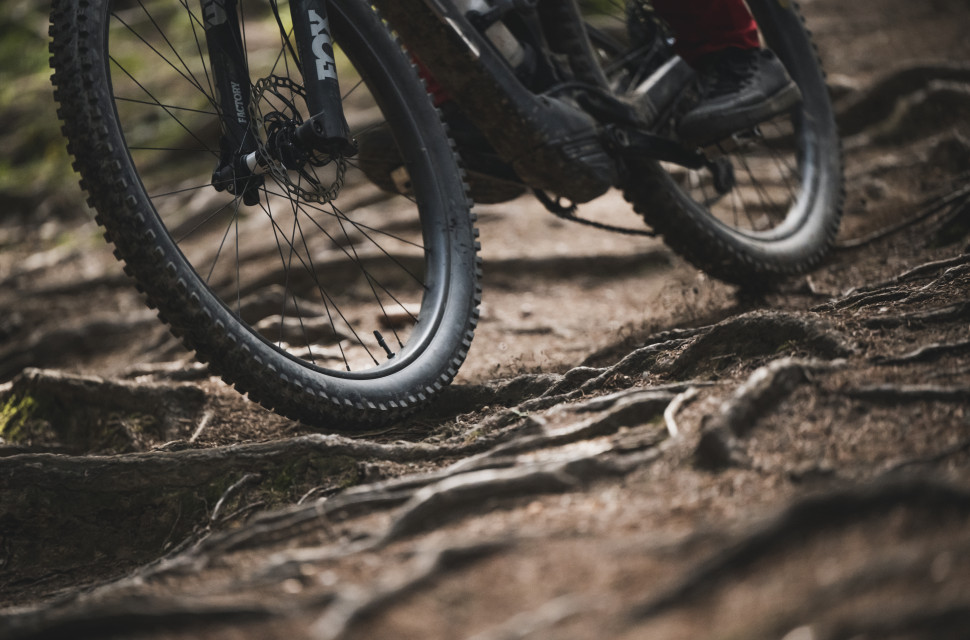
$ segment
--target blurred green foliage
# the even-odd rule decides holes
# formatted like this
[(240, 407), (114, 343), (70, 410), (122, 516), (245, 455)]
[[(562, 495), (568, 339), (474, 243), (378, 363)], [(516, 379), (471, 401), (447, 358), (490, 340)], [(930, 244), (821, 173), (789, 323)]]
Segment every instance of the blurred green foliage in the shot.
[[(78, 185), (60, 128), (50, 77), (48, 43), (49, 3), (30, 0), (0, 0), (0, 139), (0, 198), (4, 204), (0, 212), (0, 218), (15, 217), (40, 222), (52, 217), (68, 218), (88, 215), (83, 194)], [(615, 14), (618, 0), (579, 0), (587, 16), (599, 12)]]
[(86, 214), (84, 199), (72, 170), (57, 116), (50, 79), (48, 44), (48, 19), (49, 3), (40, 3), (29, 0), (0, 0), (0, 150), (0, 198), (4, 204), (0, 217), (17, 216), (41, 220), (54, 216), (69, 217)]

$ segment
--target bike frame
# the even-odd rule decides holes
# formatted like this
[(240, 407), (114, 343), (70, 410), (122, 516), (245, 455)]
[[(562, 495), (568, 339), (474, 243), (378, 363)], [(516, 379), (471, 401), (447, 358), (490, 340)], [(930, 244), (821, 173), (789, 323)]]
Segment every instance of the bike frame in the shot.
[[(524, 182), (532, 187), (551, 191), (577, 202), (584, 202), (599, 196), (618, 181), (617, 166), (604, 144), (598, 121), (576, 105), (553, 96), (537, 95), (524, 85), (502, 55), (450, 0), (377, 0), (372, 3), (401, 36), (412, 54), (422, 62), (482, 132), (503, 159), (509, 163)], [(543, 3), (525, 0), (504, 0), (492, 4), (500, 11), (538, 12)], [(579, 15), (573, 0), (553, 0), (570, 6)]]
[[(590, 201), (621, 181), (624, 155), (633, 154), (697, 168), (708, 164), (703, 154), (650, 130), (658, 114), (652, 103), (678, 95), (693, 74), (686, 64), (675, 58), (647, 80), (627, 103), (613, 98), (593, 54), (576, 0), (495, 0), (488, 15), (473, 15), (476, 25), (450, 0), (372, 0), (372, 4), (401, 36), (412, 55), (426, 67), (525, 184), (578, 203)], [(290, 0), (290, 12), (311, 115), (287, 140), (273, 142), (276, 147), (296, 144), (304, 150), (345, 157), (356, 152), (342, 109), (325, 0)], [(227, 144), (242, 161), (226, 157), (216, 175), (232, 172), (232, 181), (259, 173), (257, 143), (250, 131), (248, 91), (238, 91), (250, 83), (235, 16), (237, 0), (202, 0), (210, 58), (224, 62), (213, 65)], [(523, 31), (545, 66), (569, 76), (563, 80), (588, 87), (589, 100), (581, 105), (570, 97), (538, 93), (527, 87), (484, 33), (488, 26), (513, 11), (531, 27)], [(550, 50), (550, 39), (569, 42), (568, 51)], [(554, 53), (569, 58), (568, 70), (552, 61)]]
[[(527, 185), (555, 193), (577, 203), (592, 199), (623, 178), (625, 157), (671, 162), (694, 170), (705, 166), (715, 175), (726, 179), (722, 163), (709, 160), (701, 150), (686, 147), (673, 137), (657, 134), (668, 108), (690, 84), (695, 72), (676, 55), (630, 92), (623, 102), (614, 98), (596, 60), (576, 0), (490, 0), (492, 14), (500, 16), (511, 11), (535, 14), (543, 35), (568, 43), (558, 53), (568, 56), (570, 78), (590, 88), (586, 101), (560, 100), (547, 94), (538, 94), (525, 87), (497, 49), (482, 35), (489, 22), (473, 25), (451, 0), (371, 0), (408, 46), (483, 133), (504, 160), (508, 161)], [(801, 20), (789, 0), (746, 0), (754, 15), (763, 18), (764, 34), (783, 60), (797, 58), (794, 46), (778, 36), (783, 27), (801, 29)], [(545, 41), (538, 43), (546, 54)]]

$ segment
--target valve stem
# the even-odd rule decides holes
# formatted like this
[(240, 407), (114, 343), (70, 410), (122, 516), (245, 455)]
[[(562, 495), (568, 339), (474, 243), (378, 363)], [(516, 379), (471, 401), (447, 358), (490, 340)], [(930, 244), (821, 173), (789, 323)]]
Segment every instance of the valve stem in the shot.
[(391, 350), (380, 332), (374, 329), (374, 334), (376, 338), (378, 343), (385, 351), (389, 359), (395, 358), (395, 353), (391, 351)]

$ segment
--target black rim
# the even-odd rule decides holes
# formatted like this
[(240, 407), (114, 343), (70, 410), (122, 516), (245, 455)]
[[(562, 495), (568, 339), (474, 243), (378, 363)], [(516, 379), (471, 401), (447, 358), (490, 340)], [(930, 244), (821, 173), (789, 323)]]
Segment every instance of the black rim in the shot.
[[(660, 163), (675, 191), (696, 214), (708, 217), (724, 229), (755, 241), (774, 242), (790, 237), (801, 229), (815, 208), (815, 196), (819, 182), (820, 134), (809, 124), (814, 120), (806, 114), (807, 104), (729, 140), (723, 141), (705, 150), (708, 158), (720, 164), (723, 172), (734, 176), (732, 187), (718, 187), (714, 174), (709, 168), (694, 170), (668, 163)], [(613, 82), (620, 86), (629, 86), (632, 67), (621, 64), (625, 58), (637, 59), (627, 37), (627, 1), (612, 0), (608, 2), (580, 3), (596, 30), (594, 41), (608, 59), (602, 64)], [(806, 81), (799, 76), (798, 66), (778, 52), (798, 85)]]
[[(360, 38), (348, 38), (338, 58), (344, 101), (353, 134), (361, 140), (376, 138), (391, 145), (348, 160), (343, 168), (332, 163), (299, 174), (267, 175), (257, 205), (245, 205), (238, 197), (214, 190), (209, 181), (220, 155), (218, 111), (199, 10), (184, 0), (134, 0), (110, 3), (107, 22), (108, 67), (114, 105), (131, 161), (159, 220), (200, 281), (222, 304), (225, 311), (269, 345), (304, 367), (346, 378), (380, 377), (403, 367), (427, 346), (441, 317), (448, 276), (447, 238), (439, 223), (421, 223), (420, 216), (439, 204), (425, 197), (422, 189), (433, 177), (422, 154), (401, 152), (388, 131), (407, 136), (413, 127), (389, 126), (384, 113), (399, 114), (403, 109), (380, 109), (380, 104), (399, 99), (391, 88), (372, 92), (350, 60), (374, 55)], [(274, 121), (307, 117), (298, 88), (300, 76), (287, 40), (287, 6), (255, 1), (239, 3), (242, 36), (250, 66), (256, 134), (263, 138)], [(387, 157), (387, 165), (401, 164), (400, 157), (408, 157), (410, 171), (391, 171), (393, 194), (373, 186), (360, 165)], [(329, 190), (338, 192), (334, 199), (308, 200)], [(401, 140), (400, 149), (418, 148), (418, 140)]]

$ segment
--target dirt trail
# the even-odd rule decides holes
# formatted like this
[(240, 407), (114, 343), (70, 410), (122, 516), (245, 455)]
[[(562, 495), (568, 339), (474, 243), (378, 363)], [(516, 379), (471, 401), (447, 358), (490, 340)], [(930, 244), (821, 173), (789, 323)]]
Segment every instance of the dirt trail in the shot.
[[(695, 272), (656, 241), (612, 235), (562, 223), (527, 199), (479, 209), (486, 274), (483, 317), (469, 360), (442, 401), (405, 423), (359, 438), (319, 434), (253, 406), (193, 362), (145, 306), (91, 226), (65, 222), (34, 232), (6, 225), (0, 262), (0, 457), (0, 633), (3, 637), (286, 638), (785, 638), (963, 638), (970, 627), (970, 67), (970, 12), (964, 0), (846, 2), (811, 0), (802, 4), (827, 66), (845, 140), (848, 203), (841, 245), (820, 269), (757, 299)], [(637, 222), (616, 195), (582, 211), (603, 220)]]

